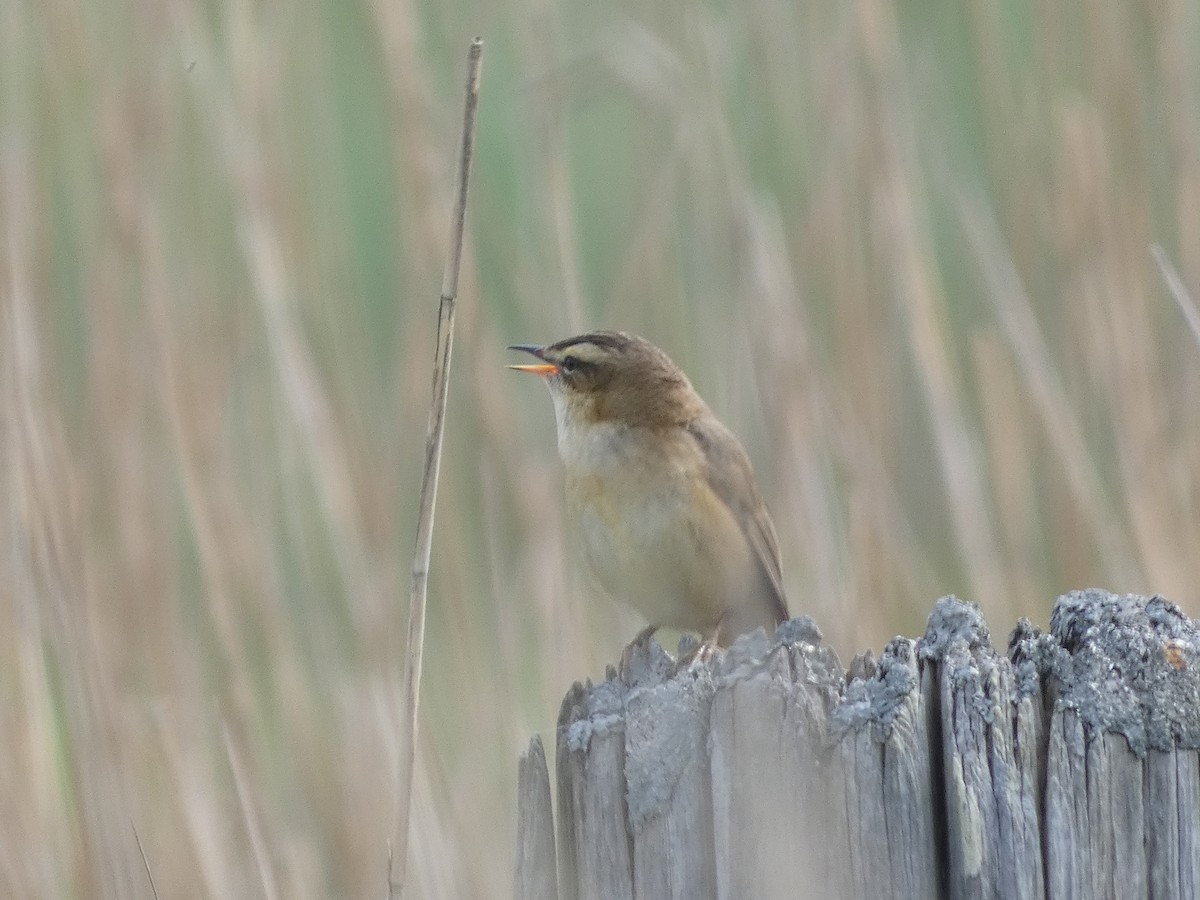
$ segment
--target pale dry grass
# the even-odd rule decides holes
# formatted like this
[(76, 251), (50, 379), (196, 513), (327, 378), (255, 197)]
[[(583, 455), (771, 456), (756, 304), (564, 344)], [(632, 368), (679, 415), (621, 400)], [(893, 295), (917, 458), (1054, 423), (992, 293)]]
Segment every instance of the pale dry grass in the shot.
[[(0, 894), (15, 896), (149, 897), (139, 838), (160, 896), (360, 897), (384, 894), (399, 721), (400, 651), (466, 41), (480, 32), (488, 44), (434, 553), (411, 859), (414, 897), (507, 896), (516, 756), (532, 731), (548, 734), (569, 681), (598, 674), (640, 624), (632, 614), (586, 598), (565, 565), (550, 407), (537, 385), (503, 375), (506, 343), (557, 338), (584, 326), (628, 327), (667, 347), (748, 446), (779, 527), (792, 609), (813, 614), (843, 655), (919, 629), (933, 598), (952, 591), (981, 603), (1000, 643), (1018, 614), (1044, 624), (1054, 595), (1082, 585), (1163, 593), (1196, 615), (1200, 598), (1200, 350), (1176, 298), (1200, 293), (1200, 23), (1188, 4), (980, 5), (954, 12), (875, 2), (666, 6), (250, 3), (20, 1), (0, 6), (0, 420), (4, 451), (0, 615)], [(1170, 286), (1149, 252), (1155, 244), (1179, 279)]]

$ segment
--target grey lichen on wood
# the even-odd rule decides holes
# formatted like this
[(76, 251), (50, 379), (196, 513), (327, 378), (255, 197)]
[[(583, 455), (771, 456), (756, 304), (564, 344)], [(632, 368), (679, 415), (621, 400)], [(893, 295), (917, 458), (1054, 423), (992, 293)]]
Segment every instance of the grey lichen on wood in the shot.
[(626, 689), (622, 682), (612, 679), (595, 686), (575, 685), (564, 701), (558, 732), (558, 776), (560, 872), (560, 895), (567, 900), (633, 900), (633, 889), (625, 791), (625, 732), (624, 705)]
[[(1200, 897), (1200, 645), (1194, 623), (1166, 600), (1086, 591), (1060, 597), (1045, 635), (1022, 619), (1003, 653), (995, 650), (978, 608), (951, 597), (937, 601), (921, 639), (895, 638), (876, 659), (864, 653), (845, 670), (810, 619), (792, 620), (771, 639), (760, 632), (676, 672), (673, 660), (653, 642), (600, 684), (575, 685), (564, 700), (558, 731), (558, 864), (560, 897), (571, 898), (919, 897), (1042, 898)], [(522, 762), (521, 847), (552, 848), (525, 812), (544, 805), (523, 795), (542, 790)], [(521, 861), (517, 897), (543, 897), (520, 872), (546, 871)]]
[(936, 604), (919, 647), (929, 675), (937, 680), (938, 719), (941, 733), (946, 865), (949, 896), (964, 896), (1029, 898), (1042, 896), (1044, 872), (1035, 788), (1037, 774), (1026, 770), (1036, 759), (1019, 752), (1017, 678), (1010, 659), (1000, 655), (990, 646), (988, 629), (977, 609), (947, 597)]
[(1196, 791), (1200, 757), (1200, 645), (1195, 623), (1162, 597), (1117, 596), (1096, 589), (1060, 597), (1052, 615), (1050, 633), (1038, 636), (1031, 651), (1054, 694), (1045, 802), (1046, 816), (1045, 846), (1051, 898), (1200, 897), (1200, 792)]

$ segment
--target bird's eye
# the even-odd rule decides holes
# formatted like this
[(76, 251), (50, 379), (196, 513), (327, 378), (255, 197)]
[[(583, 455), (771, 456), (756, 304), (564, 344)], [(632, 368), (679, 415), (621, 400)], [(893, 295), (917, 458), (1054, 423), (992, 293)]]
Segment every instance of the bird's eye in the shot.
[(579, 361), (574, 355), (568, 355), (561, 360), (560, 368), (563, 373), (569, 375), (576, 371), (579, 366)]

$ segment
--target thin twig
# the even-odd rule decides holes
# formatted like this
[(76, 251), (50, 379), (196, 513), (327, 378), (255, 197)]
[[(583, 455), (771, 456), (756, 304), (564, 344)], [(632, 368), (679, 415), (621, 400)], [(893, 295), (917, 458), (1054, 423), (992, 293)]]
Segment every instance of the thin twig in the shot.
[(1189, 293), (1180, 276), (1171, 263), (1161, 245), (1155, 244), (1150, 247), (1153, 256), (1166, 283), (1198, 343), (1200, 343), (1200, 310)]
[(402, 696), (407, 727), (401, 736), (394, 836), (389, 848), (388, 898), (403, 897), (406, 880), (411, 800), (418, 722), (418, 709), (422, 663), (428, 576), (453, 337), (454, 316), (462, 251), (467, 192), (473, 149), (481, 67), (482, 38), (475, 38), (469, 48), (465, 103), (458, 173), (457, 197), (452, 222), (450, 246), (445, 268), (438, 311), (437, 340), (422, 486), (420, 496), (416, 543), (412, 568), (409, 614)]
[(150, 865), (141, 841), (135, 824), (132, 818), (130, 818), (130, 823), (139, 852), (141, 856), (152, 892), (153, 897), (157, 900), (159, 900), (159, 896), (154, 881)]

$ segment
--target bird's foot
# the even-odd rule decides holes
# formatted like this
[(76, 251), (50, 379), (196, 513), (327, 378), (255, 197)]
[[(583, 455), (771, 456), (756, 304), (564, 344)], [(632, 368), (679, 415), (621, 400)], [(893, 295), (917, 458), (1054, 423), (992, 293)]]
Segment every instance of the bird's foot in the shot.
[(718, 649), (717, 637), (714, 633), (707, 635), (679, 658), (675, 667), (675, 674), (682, 672), (698, 661), (706, 666), (715, 655)]

